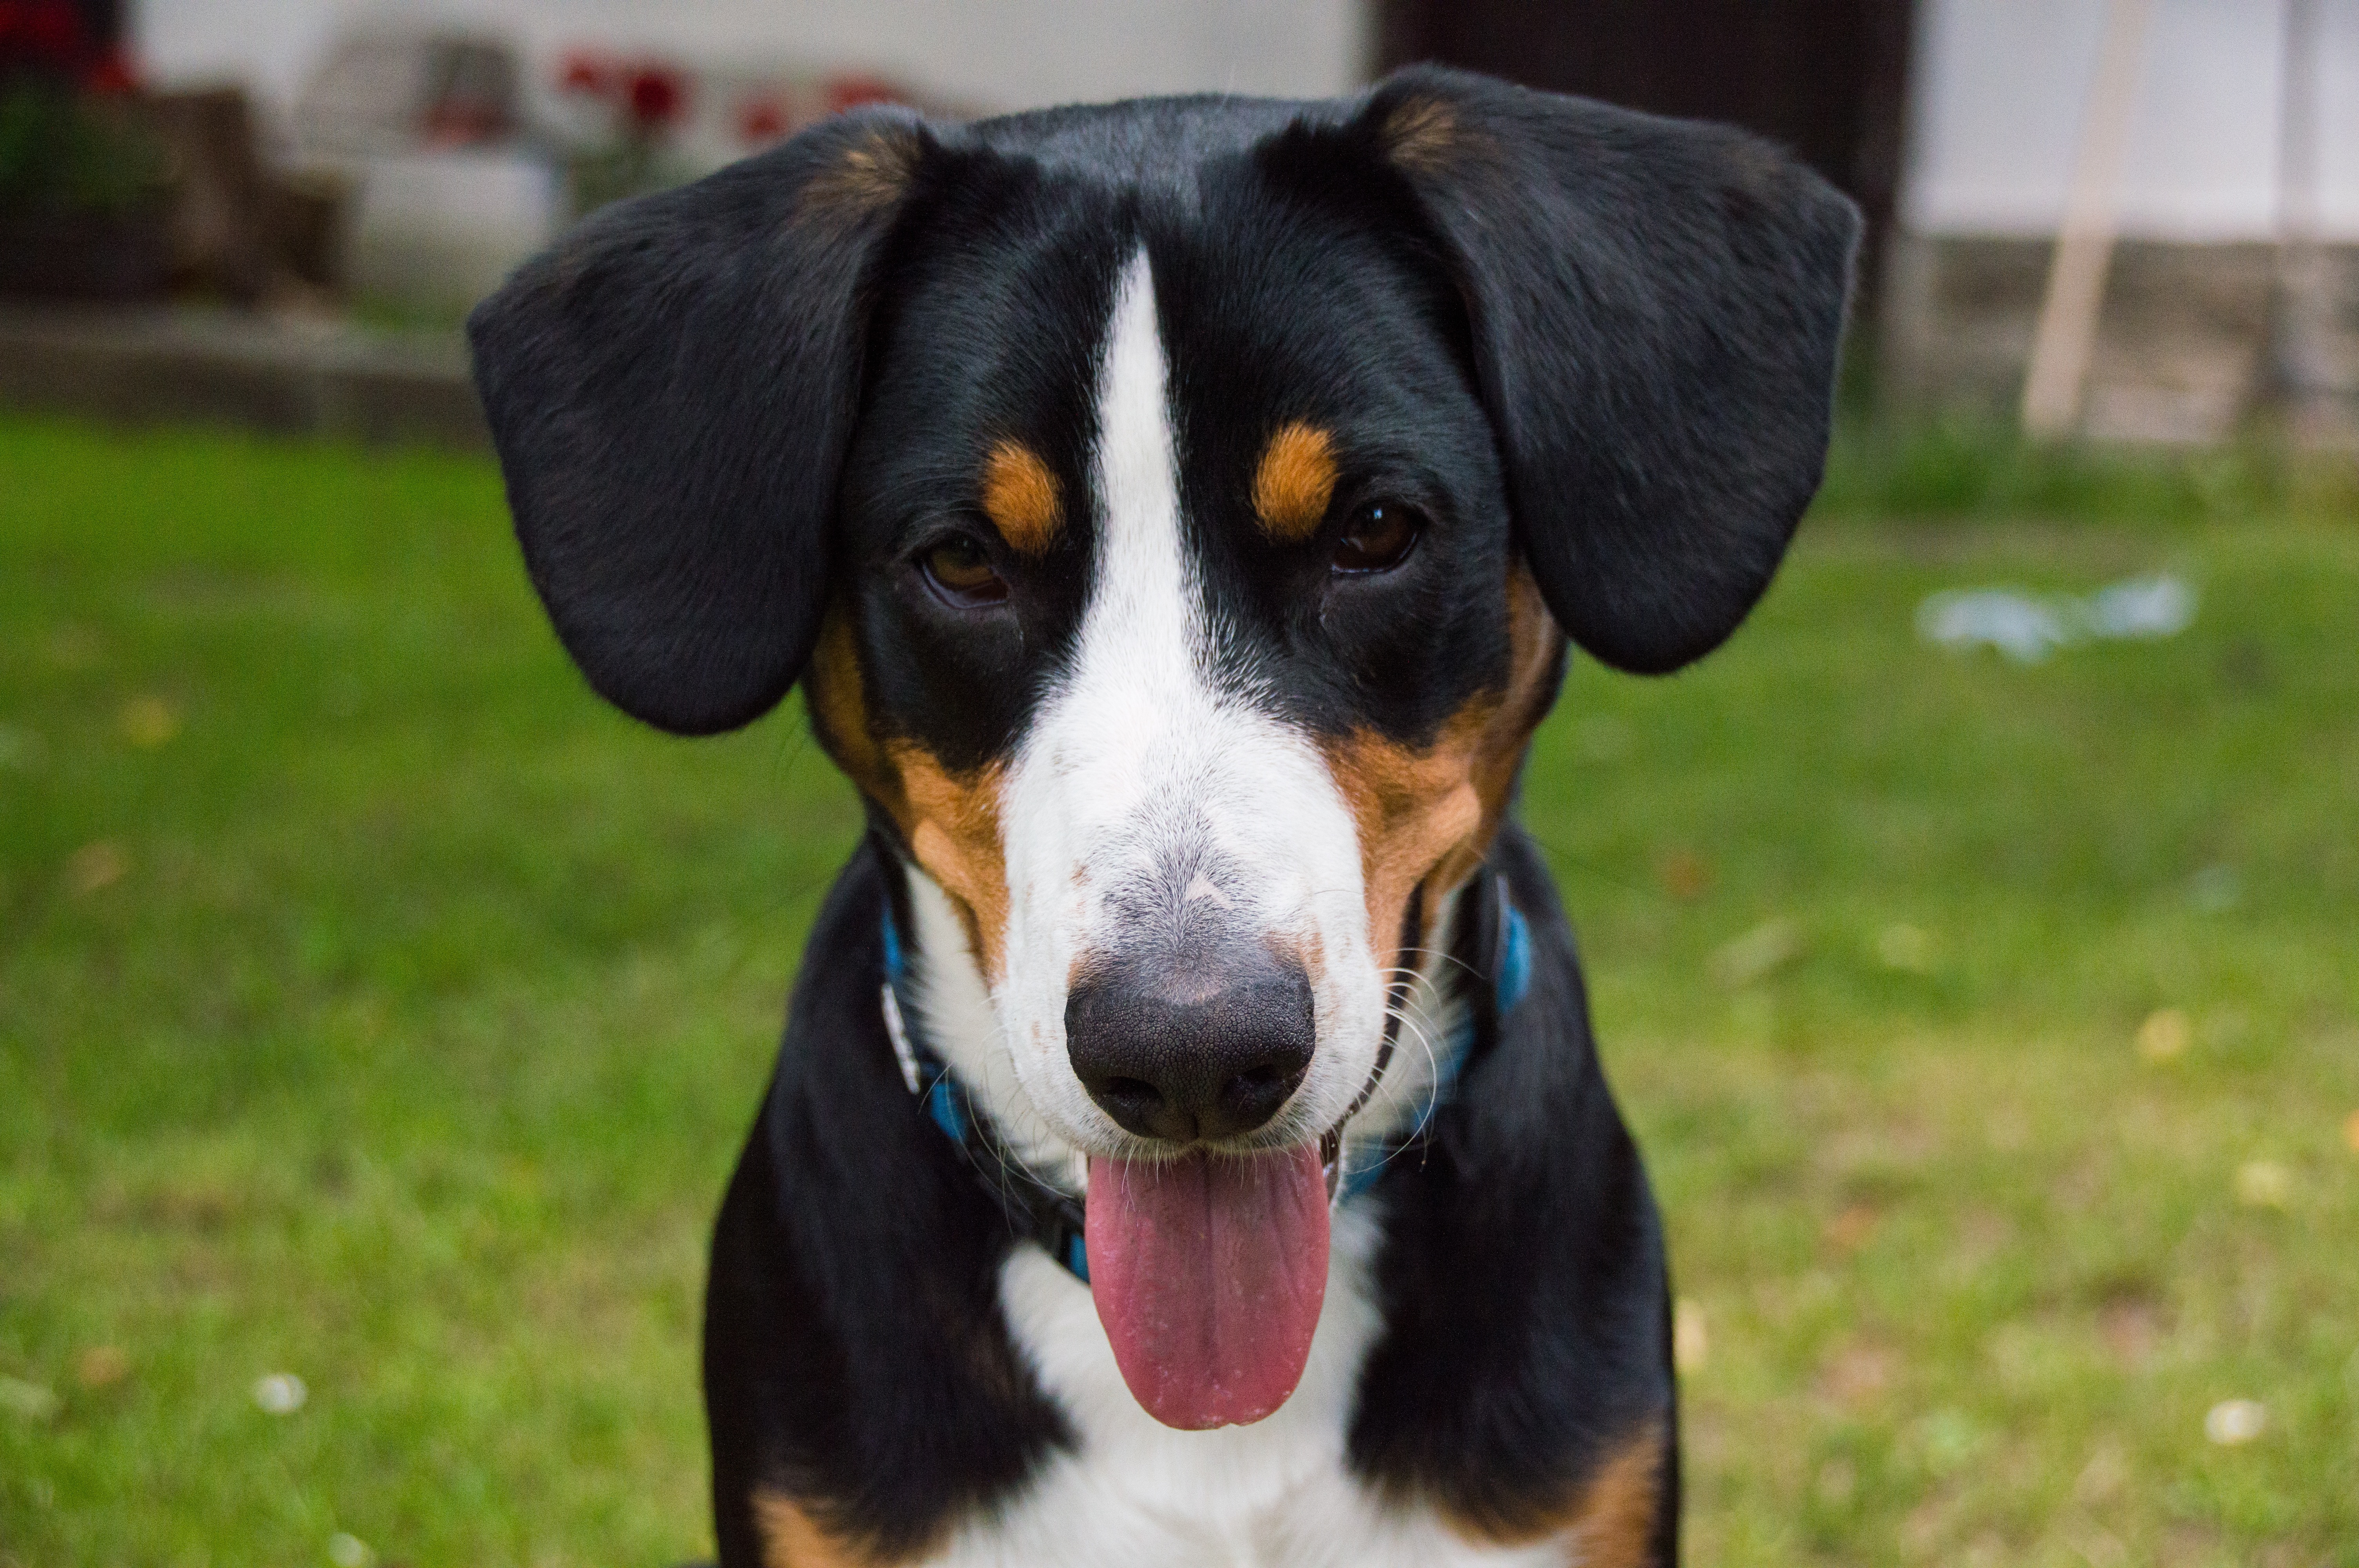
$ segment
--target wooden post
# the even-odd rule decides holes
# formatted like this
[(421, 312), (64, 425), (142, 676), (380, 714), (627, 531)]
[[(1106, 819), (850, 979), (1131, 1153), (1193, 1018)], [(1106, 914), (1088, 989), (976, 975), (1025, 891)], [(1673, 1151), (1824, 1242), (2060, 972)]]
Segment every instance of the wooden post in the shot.
[(2068, 436), (2078, 423), (2115, 232), (2118, 189), (2136, 96), (2153, 0), (2108, 0), (2097, 68), (2083, 120), (2068, 199), (2032, 345), (2020, 412), (2025, 430), (2037, 438), (2051, 439)]
[(2278, 160), (2278, 240), (2263, 393), (2297, 409), (2332, 380), (2321, 362), (2324, 342), (2332, 330), (2325, 254), (2319, 242), (2318, 57), (2321, 45), (2318, 0), (2284, 0)]

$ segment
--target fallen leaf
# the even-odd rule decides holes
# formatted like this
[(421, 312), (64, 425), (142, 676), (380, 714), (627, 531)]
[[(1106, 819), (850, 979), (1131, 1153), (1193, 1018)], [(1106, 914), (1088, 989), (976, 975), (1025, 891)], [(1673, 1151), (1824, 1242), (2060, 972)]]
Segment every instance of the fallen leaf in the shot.
[(2248, 1206), (2283, 1209), (2290, 1205), (2294, 1184), (2291, 1171), (2284, 1164), (2269, 1161), (2252, 1161), (2240, 1165), (2234, 1176), (2234, 1189), (2239, 1201)]
[(1800, 957), (1806, 944), (1800, 927), (1791, 920), (1780, 918), (1769, 921), (1718, 947), (1708, 963), (1713, 979), (1725, 989), (1736, 989), (1768, 977)]
[(131, 867), (127, 851), (117, 841), (103, 839), (85, 845), (70, 858), (65, 868), (65, 882), (70, 892), (77, 896), (88, 896), (120, 881)]
[(2359, 1110), (2354, 1110), (2346, 1118), (2343, 1123), (2343, 1135), (2347, 1147), (2355, 1154), (2359, 1154)]
[(1824, 1236), (1830, 1243), (1844, 1252), (1855, 1251), (1870, 1238), (1880, 1217), (1875, 1208), (1865, 1204), (1853, 1204), (1830, 1219), (1824, 1228)]
[(168, 743), (180, 731), (179, 716), (167, 699), (154, 695), (143, 695), (127, 699), (119, 710), (117, 720), (119, 732), (127, 742), (141, 749), (153, 749)]
[(1713, 883), (1713, 873), (1710, 863), (1692, 851), (1677, 849), (1664, 858), (1659, 868), (1659, 877), (1666, 892), (1677, 900), (1690, 902), (1705, 894)]
[(1886, 1347), (1854, 1342), (1840, 1347), (1827, 1361), (1821, 1375), (1823, 1390), (1847, 1407), (1865, 1403), (1891, 1385), (1898, 1368), (1898, 1356)]
[(113, 1345), (99, 1345), (87, 1347), (78, 1358), (76, 1365), (76, 1379), (83, 1389), (94, 1390), (105, 1389), (122, 1381), (131, 1371), (130, 1358), (124, 1350)]
[(2258, 1438), (2266, 1429), (2267, 1418), (2266, 1407), (2257, 1400), (2239, 1398), (2219, 1401), (2207, 1411), (2203, 1423), (2204, 1435), (2214, 1444), (2237, 1446)]
[(1690, 1298), (1681, 1297), (1675, 1302), (1673, 1318), (1673, 1358), (1675, 1369), (1683, 1376), (1701, 1371), (1709, 1358), (1709, 1338), (1704, 1311), (1701, 1304)]
[(2136, 1036), (2136, 1048), (2140, 1057), (2147, 1062), (2158, 1064), (2174, 1060), (2184, 1054), (2191, 1040), (2191, 1026), (2187, 1012), (2178, 1008), (2164, 1008), (2153, 1011), (2140, 1025)]
[(2118, 1362), (2133, 1370), (2147, 1365), (2162, 1336), (2163, 1326), (2159, 1312), (2152, 1302), (2135, 1296), (2124, 1296), (2106, 1302), (2098, 1314), (2098, 1333)]

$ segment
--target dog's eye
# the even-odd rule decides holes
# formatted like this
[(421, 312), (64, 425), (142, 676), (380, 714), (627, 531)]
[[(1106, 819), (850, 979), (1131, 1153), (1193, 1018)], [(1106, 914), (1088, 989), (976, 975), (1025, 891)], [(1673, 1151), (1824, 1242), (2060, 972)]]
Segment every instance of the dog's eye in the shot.
[(1003, 602), (1008, 596), (1008, 587), (992, 565), (984, 546), (969, 535), (956, 535), (942, 539), (929, 549), (923, 559), (924, 571), (932, 584), (951, 602), (961, 607), (976, 607)]
[(1397, 503), (1378, 502), (1364, 504), (1353, 514), (1334, 552), (1332, 568), (1336, 573), (1361, 574), (1385, 571), (1397, 566), (1409, 554), (1419, 536), (1421, 519), (1414, 509)]

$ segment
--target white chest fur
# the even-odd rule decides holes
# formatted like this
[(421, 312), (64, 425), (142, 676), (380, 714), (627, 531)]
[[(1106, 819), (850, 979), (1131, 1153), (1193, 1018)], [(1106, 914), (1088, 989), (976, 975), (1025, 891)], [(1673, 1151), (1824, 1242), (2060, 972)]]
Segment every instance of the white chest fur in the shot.
[(1368, 1262), (1378, 1237), (1371, 1205), (1362, 1200), (1335, 1216), (1327, 1298), (1301, 1384), (1280, 1411), (1256, 1425), (1194, 1433), (1166, 1428), (1143, 1412), (1124, 1383), (1086, 1288), (1033, 1246), (1017, 1247), (1001, 1272), (1001, 1297), (1014, 1337), (1076, 1434), (1075, 1448), (1051, 1460), (1026, 1490), (992, 1516), (964, 1526), (932, 1561), (948, 1568), (1061, 1568), (1119, 1563), (1128, 1568), (1441, 1568), (1459, 1563), (1495, 1568), (1564, 1563), (1562, 1545), (1506, 1550), (1471, 1545), (1426, 1512), (1390, 1506), (1351, 1476), (1343, 1454), (1359, 1369), (1381, 1325), (1367, 1287)]

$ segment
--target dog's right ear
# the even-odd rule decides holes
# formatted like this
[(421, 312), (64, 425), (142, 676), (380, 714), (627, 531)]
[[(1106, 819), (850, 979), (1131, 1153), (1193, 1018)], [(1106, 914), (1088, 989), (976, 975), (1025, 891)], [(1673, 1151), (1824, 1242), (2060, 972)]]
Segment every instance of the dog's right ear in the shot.
[(520, 270), (469, 318), (473, 366), (527, 565), (561, 639), (593, 687), (626, 712), (674, 733), (710, 734), (748, 723), (783, 697), (811, 653), (826, 592), (838, 475), (858, 404), (869, 262), (898, 213), (929, 142), (919, 121), (901, 111), (870, 111), (830, 121), (770, 151), (688, 186), (625, 202), (600, 213)]

